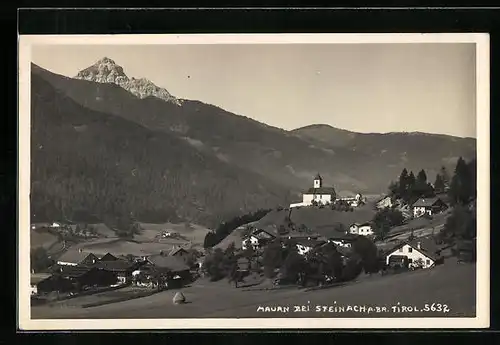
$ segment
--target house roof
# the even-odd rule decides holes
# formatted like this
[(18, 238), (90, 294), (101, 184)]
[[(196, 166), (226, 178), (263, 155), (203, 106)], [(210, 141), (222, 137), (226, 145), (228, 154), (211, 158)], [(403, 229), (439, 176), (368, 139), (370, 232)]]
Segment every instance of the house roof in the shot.
[(291, 239), (287, 239), (286, 242), (289, 243), (294, 244), (298, 244), (309, 247), (313, 248), (319, 246), (324, 245), (325, 243), (325, 241), (317, 240), (313, 239), (301, 238), (293, 238)]
[(378, 203), (388, 198), (391, 198), (391, 196), (387, 195), (384, 196), (376, 200), (375, 203)]
[(68, 278), (77, 278), (97, 268), (93, 267), (79, 266), (61, 266), (60, 268), (60, 272), (61, 276)]
[(109, 271), (116, 272), (123, 272), (132, 269), (135, 265), (136, 267), (136, 263), (118, 259), (119, 260), (107, 261), (101, 261), (95, 264), (95, 267), (101, 268)]
[(189, 267), (181, 260), (174, 256), (158, 255), (155, 255), (148, 257), (148, 261), (155, 266), (159, 268), (167, 269), (174, 272), (189, 270)]
[(81, 262), (90, 255), (95, 255), (92, 253), (86, 252), (73, 249), (70, 249), (67, 251), (59, 257), (57, 261), (62, 262), (75, 263), (77, 264)]
[(312, 187), (308, 189), (304, 194), (319, 194), (336, 195), (336, 192), (334, 188), (332, 187), (324, 187), (316, 188)]
[(174, 255), (182, 251), (186, 252), (187, 254), (187, 250), (186, 249), (182, 247), (177, 247), (175, 245), (169, 253), (169, 255), (173, 256)]
[(437, 203), (438, 202), (442, 202), (442, 200), (438, 197), (434, 197), (432, 198), (422, 198), (416, 201), (412, 206), (413, 207), (430, 207)]
[(52, 276), (51, 275), (50, 273), (34, 273), (36, 274), (31, 274), (31, 279), (30, 277), (31, 283), (31, 285), (35, 285), (44, 280)]
[(362, 226), (370, 226), (372, 225), (371, 222), (363, 222), (359, 223), (355, 222), (357, 223), (353, 223), (351, 226), (355, 225), (359, 227)]
[[(439, 255), (437, 254), (442, 248), (436, 244), (432, 238), (418, 238), (411, 241), (403, 241), (399, 244), (386, 252), (386, 256), (394, 252), (400, 248), (408, 244), (415, 250), (416, 250), (435, 261)], [(420, 242), (420, 249), (418, 249), (418, 245)]]

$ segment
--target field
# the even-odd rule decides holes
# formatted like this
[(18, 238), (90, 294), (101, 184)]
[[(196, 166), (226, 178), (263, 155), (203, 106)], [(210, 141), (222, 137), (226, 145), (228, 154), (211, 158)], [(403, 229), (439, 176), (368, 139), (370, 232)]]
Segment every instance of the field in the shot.
[[(169, 290), (148, 297), (90, 308), (57, 308), (45, 306), (32, 307), (32, 318), (206, 318), (313, 317), (474, 317), (476, 298), (475, 284), (476, 268), (474, 264), (458, 264), (451, 259), (443, 265), (430, 270), (423, 270), (382, 277), (378, 275), (364, 278), (360, 281), (344, 286), (319, 290), (307, 291), (296, 288), (264, 291), (247, 291), (252, 289), (235, 288), (226, 281), (216, 282), (195, 282), (192, 286), (181, 289), (189, 303), (182, 305), (173, 305), (171, 300), (176, 290)], [(387, 312), (377, 313), (368, 309), (364, 312), (329, 310), (316, 311), (316, 306), (335, 306), (345, 306), (386, 307)], [(290, 311), (262, 312), (258, 307), (289, 307)], [(391, 308), (399, 303), (399, 307), (408, 306), (419, 308), (420, 312), (411, 312)], [(422, 311), (427, 303), (430, 307), (433, 303), (440, 304), (442, 311)], [(294, 312), (294, 305), (310, 306), (308, 311), (298, 313)]]
[(33, 248), (42, 247), (46, 249), (46, 250), (50, 248), (58, 242), (58, 240), (56, 236), (46, 231), (38, 230), (31, 230), (30, 235), (30, 247)]

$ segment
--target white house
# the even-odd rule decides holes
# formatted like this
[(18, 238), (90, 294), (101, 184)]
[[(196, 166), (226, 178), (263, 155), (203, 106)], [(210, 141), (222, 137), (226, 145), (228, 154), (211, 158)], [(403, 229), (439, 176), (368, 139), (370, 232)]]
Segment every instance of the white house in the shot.
[(373, 235), (374, 233), (371, 223), (367, 222), (365, 223), (356, 223), (352, 224), (349, 228), (349, 232), (352, 234), (367, 236)]
[(439, 198), (433, 197), (435, 198), (422, 198), (417, 201), (412, 205), (413, 215), (414, 218), (420, 217), (426, 214), (430, 216), (441, 212), (447, 208), (447, 205)]
[(426, 239), (418, 239), (411, 242), (404, 242), (397, 246), (386, 254), (386, 263), (388, 266), (392, 262), (401, 262), (406, 261), (409, 268), (419, 266), (422, 268), (428, 268), (433, 266), (440, 257), (439, 249), (432, 240)]
[(267, 242), (271, 241), (276, 237), (271, 230), (267, 229), (256, 229), (256, 230), (242, 241), (242, 249), (244, 250), (248, 248), (250, 246), (252, 246), (254, 250), (258, 249), (261, 246)]
[(290, 207), (311, 206), (315, 202), (319, 204), (327, 205), (334, 202), (336, 198), (336, 193), (334, 187), (324, 187), (323, 184), (322, 178), (318, 173), (313, 181), (313, 187), (307, 190), (303, 195), (303, 201), (300, 203), (296, 203), (290, 204)]
[(390, 196), (386, 196), (381, 199), (379, 199), (376, 203), (376, 208), (378, 209), (391, 208), (393, 205), (392, 199)]
[(363, 196), (359, 193), (354, 196), (345, 196), (337, 199), (345, 202), (350, 206), (353, 207), (357, 207), (365, 203)]
[(324, 241), (320, 241), (313, 239), (300, 239), (298, 240), (292, 240), (296, 247), (298, 252), (298, 254), (303, 255), (307, 254), (309, 252), (313, 249), (322, 245), (326, 243)]

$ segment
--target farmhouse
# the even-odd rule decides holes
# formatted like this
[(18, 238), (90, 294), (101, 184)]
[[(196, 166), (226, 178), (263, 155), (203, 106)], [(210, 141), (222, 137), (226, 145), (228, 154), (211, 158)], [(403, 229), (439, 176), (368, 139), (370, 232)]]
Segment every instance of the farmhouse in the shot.
[(390, 265), (396, 263), (401, 264), (410, 268), (429, 268), (440, 262), (442, 259), (439, 248), (432, 239), (421, 238), (416, 240), (404, 242), (398, 245), (394, 248), (388, 251), (386, 255), (386, 265)]
[(180, 259), (185, 262), (186, 262), (188, 258), (188, 254), (189, 254), (187, 250), (180, 246), (174, 246), (170, 252), (169, 253), (170, 256), (176, 257)]
[(369, 222), (366, 222), (362, 223), (353, 223), (349, 228), (349, 232), (352, 234), (366, 236), (370, 236), (374, 234), (373, 227), (372, 229), (372, 224)]
[(100, 257), (96, 253), (96, 256), (98, 256), (100, 261), (114, 261), (119, 260), (118, 258), (110, 253), (106, 253), (106, 254)]
[(305, 192), (303, 194), (303, 201), (300, 203), (295, 203), (290, 205), (291, 208), (295, 207), (306, 206), (311, 206), (314, 202), (325, 205), (329, 204), (334, 202), (336, 198), (336, 193), (334, 187), (324, 187), (322, 178), (318, 173), (313, 181), (313, 186)]
[(116, 284), (118, 280), (117, 275), (113, 272), (96, 267), (66, 265), (60, 267), (58, 272), (54, 273), (51, 278), (51, 283), (47, 282), (47, 288), (51, 288), (54, 291), (62, 291), (64, 290), (69, 291), (69, 286), (72, 286), (72, 289), (77, 290), (82, 290), (86, 288), (110, 286)]
[(181, 286), (191, 278), (190, 269), (182, 260), (174, 256), (169, 256), (165, 254), (160, 254), (147, 257), (145, 264), (140, 267), (134, 274), (141, 273), (150, 279), (156, 275), (165, 276), (167, 285), (173, 284), (177, 286)]
[(391, 208), (394, 205), (390, 196), (384, 196), (384, 197), (378, 200), (375, 204), (377, 209)]
[(313, 249), (323, 245), (327, 242), (319, 240), (308, 238), (291, 238), (286, 241), (287, 244), (296, 246), (299, 255), (304, 255)]
[(332, 243), (339, 247), (347, 248), (351, 248), (352, 246), (352, 242), (355, 240), (356, 236), (352, 234), (349, 233), (335, 232), (328, 237), (327, 241), (328, 243)]
[(78, 250), (70, 249), (58, 258), (57, 264), (63, 266), (89, 265), (93, 264), (99, 260), (97, 256), (92, 253), (84, 252), (80, 247)]
[(244, 250), (251, 246), (255, 250), (256, 250), (266, 245), (270, 242), (275, 239), (278, 231), (271, 227), (267, 227), (263, 229), (257, 229), (254, 231), (242, 241), (242, 249)]
[(426, 214), (430, 216), (441, 212), (448, 208), (446, 204), (440, 198), (436, 197), (434, 198), (422, 198), (417, 201), (412, 205), (413, 215), (416, 218), (422, 216)]
[(115, 260), (105, 261), (100, 261), (95, 264), (95, 267), (102, 269), (106, 271), (112, 272), (116, 275), (118, 284), (124, 284), (129, 283), (132, 277), (132, 272), (136, 270), (140, 265), (142, 263), (131, 262), (124, 260), (119, 259)]

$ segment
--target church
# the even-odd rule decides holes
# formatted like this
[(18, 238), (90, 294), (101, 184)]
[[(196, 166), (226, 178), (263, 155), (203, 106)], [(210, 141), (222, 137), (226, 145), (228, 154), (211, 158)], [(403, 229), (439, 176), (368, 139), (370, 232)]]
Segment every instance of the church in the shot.
[(300, 203), (296, 203), (290, 204), (290, 208), (304, 206), (311, 206), (314, 201), (319, 204), (329, 204), (334, 202), (336, 198), (336, 193), (334, 187), (324, 187), (322, 178), (318, 173), (313, 181), (313, 186), (303, 193), (303, 201)]

